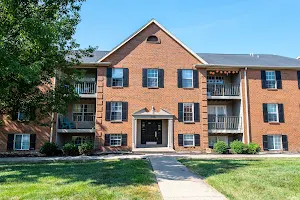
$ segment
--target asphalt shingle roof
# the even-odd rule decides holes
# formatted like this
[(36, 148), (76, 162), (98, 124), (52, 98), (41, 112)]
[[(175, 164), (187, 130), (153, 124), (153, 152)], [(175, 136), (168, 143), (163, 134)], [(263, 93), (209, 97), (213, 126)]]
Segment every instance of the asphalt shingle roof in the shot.
[(93, 56), (87, 57), (83, 57), (81, 61), (83, 63), (93, 63), (97, 62), (97, 61), (111, 51), (94, 51), (92, 55)]

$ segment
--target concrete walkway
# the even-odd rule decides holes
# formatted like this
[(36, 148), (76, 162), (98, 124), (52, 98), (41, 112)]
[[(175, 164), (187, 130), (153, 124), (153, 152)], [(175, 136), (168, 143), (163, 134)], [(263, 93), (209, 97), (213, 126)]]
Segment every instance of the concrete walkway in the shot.
[(225, 197), (210, 186), (197, 176), (189, 171), (186, 167), (176, 160), (176, 157), (166, 156), (149, 156), (154, 171), (157, 179), (160, 190), (164, 200), (222, 200), (226, 199)]

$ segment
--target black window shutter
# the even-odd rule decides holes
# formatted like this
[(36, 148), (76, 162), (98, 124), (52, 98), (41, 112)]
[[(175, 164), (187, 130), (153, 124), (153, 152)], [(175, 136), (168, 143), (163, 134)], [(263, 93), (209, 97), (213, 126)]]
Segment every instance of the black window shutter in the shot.
[(36, 108), (35, 107), (31, 107), (29, 110), (29, 114), (28, 112), (29, 116), (29, 120), (36, 120)]
[(7, 150), (13, 150), (14, 144), (14, 134), (8, 134), (7, 141)]
[(297, 71), (298, 85), (298, 89), (300, 89), (300, 71)]
[(122, 134), (122, 139), (121, 146), (127, 146), (127, 134)]
[(164, 69), (158, 69), (158, 84), (159, 88), (164, 88)]
[(104, 146), (110, 146), (110, 134), (105, 134), (105, 137)]
[(262, 88), (265, 89), (267, 88), (266, 81), (266, 75), (265, 70), (261, 70), (261, 74)]
[(129, 83), (129, 69), (127, 68), (123, 68), (123, 87), (128, 87)]
[(279, 119), (279, 122), (283, 123), (284, 121), (284, 111), (283, 104), (278, 104)]
[(142, 87), (147, 87), (147, 69), (143, 68), (145, 69), (142, 69)]
[(122, 121), (127, 121), (128, 111), (128, 102), (122, 102)]
[(178, 134), (178, 146), (183, 146), (183, 134)]
[(178, 121), (181, 122), (183, 121), (183, 103), (178, 103)]
[(193, 87), (195, 88), (199, 88), (198, 74), (198, 70), (193, 70)]
[(105, 119), (106, 121), (110, 121), (111, 115), (111, 102), (108, 102), (107, 100), (106, 105), (106, 112)]
[(194, 122), (200, 122), (200, 108), (199, 103), (194, 103)]
[(178, 80), (178, 88), (182, 88), (182, 70), (180, 69), (177, 70)]
[(265, 102), (263, 105), (263, 114), (264, 122), (268, 122), (268, 116), (267, 105)]
[(268, 151), (268, 136), (267, 135), (263, 135), (263, 149), (266, 151)]
[(13, 121), (18, 119), (18, 112), (11, 111), (13, 112), (11, 112), (11, 117)]
[(106, 85), (107, 87), (111, 87), (112, 85), (112, 68), (107, 68), (106, 71), (106, 78), (107, 80)]
[(275, 71), (276, 76), (277, 88), (278, 89), (282, 89), (282, 85), (281, 72), (279, 71)]
[(288, 140), (287, 135), (282, 135), (282, 143), (283, 149), (284, 151), (288, 151)]
[(36, 134), (30, 134), (30, 150), (35, 150), (36, 146)]
[(195, 146), (200, 146), (200, 134), (194, 134)]

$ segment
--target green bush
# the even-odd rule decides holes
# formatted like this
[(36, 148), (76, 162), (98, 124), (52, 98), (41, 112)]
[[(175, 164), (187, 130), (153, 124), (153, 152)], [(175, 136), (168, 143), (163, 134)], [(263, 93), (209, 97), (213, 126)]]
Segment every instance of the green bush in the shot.
[(234, 154), (244, 154), (248, 153), (248, 146), (242, 142), (237, 140), (234, 141), (230, 143), (231, 152)]
[(260, 146), (258, 144), (254, 143), (250, 143), (248, 146), (248, 150), (247, 153), (250, 154), (255, 154), (259, 152), (260, 152)]
[(75, 144), (71, 143), (66, 143), (63, 147), (63, 151), (64, 155), (69, 156), (74, 156), (78, 155), (78, 149)]
[(47, 142), (43, 144), (40, 149), (40, 153), (45, 154), (47, 156), (53, 156), (57, 155), (58, 149), (58, 145), (57, 147), (56, 143), (52, 142), (54, 143)]
[(91, 155), (92, 153), (93, 148), (93, 144), (91, 143), (85, 143), (81, 144), (78, 148), (80, 156), (81, 155)]
[(214, 149), (217, 153), (222, 154), (226, 153), (227, 151), (227, 144), (223, 141), (218, 141), (218, 142), (214, 144)]

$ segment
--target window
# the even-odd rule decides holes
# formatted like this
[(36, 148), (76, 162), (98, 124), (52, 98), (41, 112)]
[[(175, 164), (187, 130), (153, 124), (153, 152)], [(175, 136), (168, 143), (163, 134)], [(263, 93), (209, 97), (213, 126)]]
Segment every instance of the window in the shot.
[(275, 71), (266, 71), (266, 87), (269, 88), (277, 88), (276, 83), (276, 78)]
[(79, 146), (84, 143), (91, 143), (92, 141), (91, 137), (89, 136), (72, 136), (72, 140), (75, 145), (78, 146)]
[(121, 146), (122, 140), (122, 135), (120, 134), (110, 134), (110, 146)]
[(95, 105), (93, 104), (74, 104), (73, 107), (73, 121), (94, 121), (95, 107)]
[(281, 136), (279, 135), (268, 135), (268, 149), (271, 150), (281, 150)]
[(193, 70), (182, 70), (182, 87), (185, 88), (193, 88)]
[(158, 69), (148, 69), (147, 72), (147, 87), (158, 87)]
[(224, 77), (222, 76), (208, 76), (207, 79), (207, 83), (210, 84), (224, 84)]
[(122, 121), (122, 102), (111, 102), (111, 121)]
[(209, 136), (209, 147), (213, 147), (215, 143), (217, 143), (219, 141), (224, 141), (228, 146), (228, 136)]
[(14, 143), (14, 149), (17, 150), (29, 150), (30, 146), (30, 134), (15, 134)]
[(23, 112), (18, 112), (18, 120), (21, 121), (29, 121), (30, 116), (29, 112), (21, 111)]
[(183, 137), (183, 146), (195, 146), (194, 134), (184, 134)]
[(268, 120), (270, 122), (277, 122), (279, 121), (278, 112), (278, 105), (276, 104), (267, 104)]
[(112, 86), (115, 87), (123, 87), (123, 69), (119, 69), (115, 68), (113, 69), (112, 70)]
[(149, 43), (157, 43), (155, 44), (160, 43), (160, 40), (154, 35), (152, 35), (148, 37), (146, 41)]
[(192, 103), (183, 103), (183, 121), (186, 122), (194, 122), (194, 104)]

